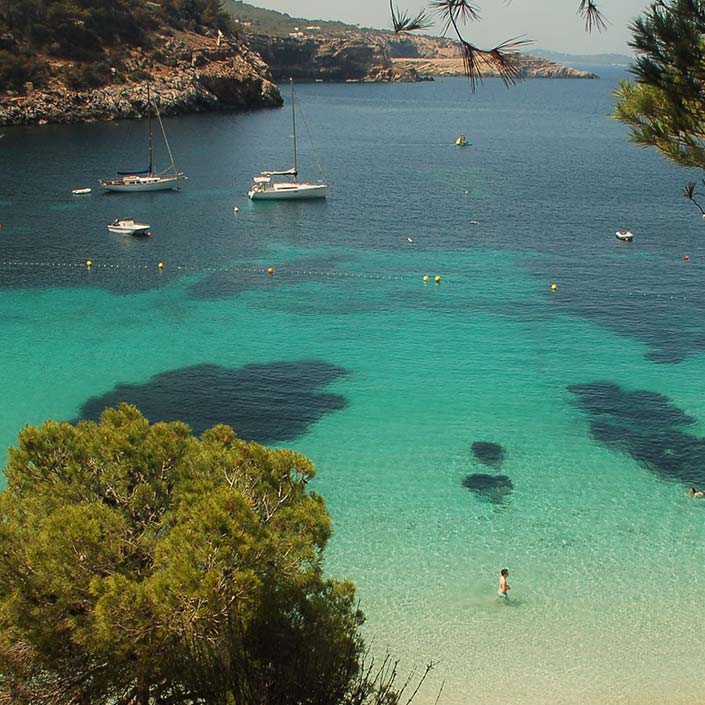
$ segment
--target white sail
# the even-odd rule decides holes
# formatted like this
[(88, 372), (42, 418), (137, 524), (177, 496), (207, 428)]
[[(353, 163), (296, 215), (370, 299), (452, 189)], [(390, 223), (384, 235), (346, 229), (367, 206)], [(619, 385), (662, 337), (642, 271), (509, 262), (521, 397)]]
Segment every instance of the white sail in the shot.
[[(177, 171), (173, 156), (157, 105), (151, 101), (148, 87), (148, 156), (149, 164), (147, 169), (143, 171), (123, 172), (118, 172), (118, 178), (100, 180), (101, 187), (107, 191), (114, 192), (136, 192), (166, 190), (174, 189), (179, 187), (179, 182), (188, 178), (183, 173)], [(152, 108), (154, 108), (170, 161), (169, 166), (161, 172), (156, 172), (153, 167), (152, 130)]]
[[(293, 141), (293, 167), (285, 170), (272, 170), (262, 171), (260, 176), (253, 177), (253, 184), (247, 195), (252, 200), (286, 200), (320, 198), (326, 198), (328, 187), (325, 182), (313, 183), (298, 182), (296, 118), (295, 105), (295, 94), (293, 80), (290, 78), (291, 90)], [(293, 181), (271, 181), (274, 176), (284, 176), (293, 177)]]

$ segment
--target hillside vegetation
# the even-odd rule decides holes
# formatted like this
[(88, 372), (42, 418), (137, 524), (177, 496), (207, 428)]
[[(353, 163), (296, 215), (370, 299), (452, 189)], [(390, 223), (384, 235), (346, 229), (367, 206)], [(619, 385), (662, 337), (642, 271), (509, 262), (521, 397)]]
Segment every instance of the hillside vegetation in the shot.
[(152, 33), (170, 29), (197, 31), (207, 29), (215, 31), (220, 27), (226, 28), (231, 21), (223, 11), (220, 0), (115, 0), (1, 0), (0, 5), (0, 92), (11, 90), (22, 94), (30, 81), (36, 88), (45, 85), (50, 78), (59, 76), (69, 88), (91, 88), (124, 79), (122, 68), (127, 50), (141, 46), (147, 53), (152, 46)]
[[(236, 27), (248, 33), (265, 35), (274, 37), (287, 36), (294, 31), (303, 31), (309, 34), (341, 34), (349, 32), (357, 32), (361, 30), (356, 26), (337, 21), (320, 20), (292, 17), (288, 14), (253, 6), (240, 0), (223, 0), (223, 9), (235, 22)], [(306, 27), (314, 26), (321, 29), (306, 31)]]

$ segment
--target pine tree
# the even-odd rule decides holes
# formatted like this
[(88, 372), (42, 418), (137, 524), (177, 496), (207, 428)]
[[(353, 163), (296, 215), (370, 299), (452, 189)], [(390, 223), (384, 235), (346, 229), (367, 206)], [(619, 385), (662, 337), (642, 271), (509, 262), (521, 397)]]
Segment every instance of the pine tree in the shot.
[(401, 694), (394, 686), (396, 668), (386, 660), (376, 672), (364, 666), (364, 646), (358, 630), (363, 620), (352, 583), (324, 578), (323, 553), (332, 528), (322, 499), (307, 488), (315, 473), (309, 460), (297, 453), (240, 441), (230, 427), (216, 426), (195, 438), (181, 422), (149, 424), (136, 408), (124, 404), (104, 412), (99, 422), (54, 423), (23, 429), (5, 470), (8, 486), (0, 495), (0, 702), (4, 705), (300, 705), (395, 705)]
[[(622, 81), (616, 95), (618, 100), (615, 110), (615, 118), (631, 127), (631, 139), (641, 146), (654, 147), (668, 159), (682, 166), (705, 169), (705, 96), (703, 89), (705, 78), (705, 0), (658, 0), (651, 3), (646, 12), (632, 24), (633, 41), (629, 44), (639, 53), (633, 70), (637, 81)], [(684, 195), (697, 206), (695, 182), (684, 188)]]

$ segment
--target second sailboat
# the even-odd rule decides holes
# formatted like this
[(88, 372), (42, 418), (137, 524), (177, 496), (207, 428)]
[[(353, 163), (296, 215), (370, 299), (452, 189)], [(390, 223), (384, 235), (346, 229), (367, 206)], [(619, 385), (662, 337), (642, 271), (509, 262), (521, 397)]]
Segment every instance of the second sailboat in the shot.
[[(295, 105), (295, 95), (293, 79), (290, 79), (291, 87), (293, 140), (293, 167), (287, 170), (273, 171), (264, 171), (253, 179), (254, 183), (248, 193), (249, 198), (253, 200), (281, 200), (326, 198), (328, 187), (325, 182), (307, 183), (298, 181), (296, 120)], [(293, 181), (272, 181), (272, 177), (285, 176), (293, 177)]]

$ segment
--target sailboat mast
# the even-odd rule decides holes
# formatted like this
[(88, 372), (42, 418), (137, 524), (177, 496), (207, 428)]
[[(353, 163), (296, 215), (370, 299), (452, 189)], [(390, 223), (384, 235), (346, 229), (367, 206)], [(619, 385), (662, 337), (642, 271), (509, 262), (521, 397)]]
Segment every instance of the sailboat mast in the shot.
[(293, 137), (293, 147), (294, 165), (295, 179), (297, 172), (297, 147), (296, 128), (295, 105), (295, 96), (294, 89), (293, 78), (290, 78), (292, 102), (292, 115)]
[(147, 86), (148, 119), (148, 151), (149, 167), (148, 172), (150, 176), (153, 172), (153, 155), (152, 132), (152, 118), (151, 101), (149, 83)]

